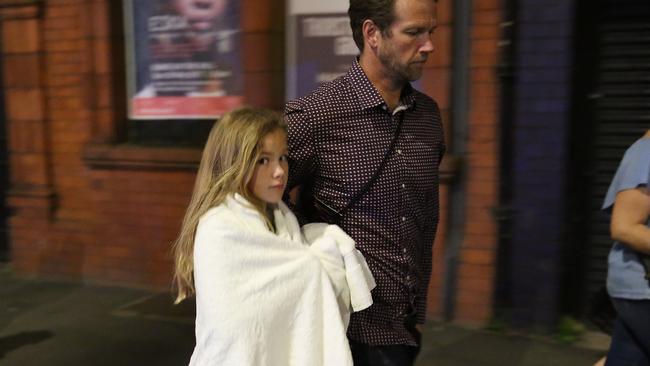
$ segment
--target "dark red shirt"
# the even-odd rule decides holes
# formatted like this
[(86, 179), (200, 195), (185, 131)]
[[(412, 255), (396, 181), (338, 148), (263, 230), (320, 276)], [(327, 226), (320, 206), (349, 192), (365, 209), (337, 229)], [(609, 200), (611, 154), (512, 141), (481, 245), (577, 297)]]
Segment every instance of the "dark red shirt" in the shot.
[(430, 98), (407, 85), (403, 90), (400, 104), (392, 113), (377, 90), (370, 82), (356, 60), (348, 73), (319, 87), (311, 94), (287, 103), (285, 111), (288, 127), (289, 161), (289, 177), (288, 190), (296, 186), (312, 186), (313, 195), (338, 210), (345, 206), (351, 199), (371, 178), (381, 163), (397, 130), (398, 123), (402, 118), (402, 126), (395, 146), (377, 180), (356, 204), (348, 209), (339, 224), (356, 242), (357, 249), (364, 255), (378, 285), (372, 292), (374, 303), (369, 309), (352, 314), (348, 335), (351, 339), (372, 345), (415, 344), (414, 338), (406, 329), (404, 321), (408, 313), (416, 312), (417, 322), (424, 323), (427, 292), (432, 266), (432, 246), (438, 223), (439, 207), (438, 196), (439, 176), (438, 167), (445, 150), (440, 114), (437, 104)]

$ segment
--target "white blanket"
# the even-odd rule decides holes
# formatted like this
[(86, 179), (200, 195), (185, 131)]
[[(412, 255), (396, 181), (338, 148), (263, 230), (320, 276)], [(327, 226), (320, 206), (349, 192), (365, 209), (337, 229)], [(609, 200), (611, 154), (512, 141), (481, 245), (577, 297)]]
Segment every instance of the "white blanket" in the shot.
[(370, 293), (375, 284), (363, 257), (354, 248), (354, 242), (339, 227), (323, 224), (307, 225), (302, 233), (295, 217), (282, 202), (274, 212), (277, 234), (271, 233), (265, 226), (260, 215), (239, 195), (235, 195), (219, 206), (208, 211), (201, 219), (197, 229), (194, 254), (194, 270), (197, 308), (196, 327), (196, 346), (189, 365), (245, 366), (250, 365), (288, 366), (353, 365), (345, 332), (351, 310), (363, 310), (372, 304)]

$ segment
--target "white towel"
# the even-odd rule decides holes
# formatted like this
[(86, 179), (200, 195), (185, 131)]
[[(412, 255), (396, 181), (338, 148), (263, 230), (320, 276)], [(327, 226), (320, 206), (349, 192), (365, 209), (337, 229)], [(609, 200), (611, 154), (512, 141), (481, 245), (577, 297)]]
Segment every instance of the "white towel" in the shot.
[[(321, 225), (323, 228), (306, 229), (305, 235), (315, 240), (309, 245), (302, 234), (296, 218), (284, 204), (280, 203), (274, 213), (277, 234), (273, 234), (266, 228), (260, 215), (241, 196), (235, 195), (219, 206), (208, 211), (201, 219), (197, 229), (194, 255), (196, 296), (197, 302), (196, 337), (197, 343), (189, 365), (276, 365), (280, 366), (305, 365), (352, 365), (346, 330), (350, 308), (359, 310), (371, 304), (370, 290), (375, 286), (363, 258), (354, 248), (354, 242), (336, 226)], [(366, 292), (361, 292), (365, 283)]]

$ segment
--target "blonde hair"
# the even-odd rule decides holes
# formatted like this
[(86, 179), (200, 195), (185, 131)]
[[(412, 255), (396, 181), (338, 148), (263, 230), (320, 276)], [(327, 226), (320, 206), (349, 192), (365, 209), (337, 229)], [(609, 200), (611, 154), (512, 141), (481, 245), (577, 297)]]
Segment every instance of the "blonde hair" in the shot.
[(239, 193), (266, 218), (266, 204), (254, 196), (247, 186), (253, 174), (256, 162), (259, 157), (261, 140), (270, 133), (278, 129), (286, 131), (286, 125), (281, 114), (267, 109), (244, 107), (224, 114), (211, 130), (202, 155), (191, 199), (184, 217), (179, 235), (173, 246), (175, 263), (174, 284), (177, 291), (176, 304), (194, 294), (193, 270), (194, 266), (193, 260), (194, 242), (197, 226), (200, 219), (209, 209), (222, 203), (229, 194)]

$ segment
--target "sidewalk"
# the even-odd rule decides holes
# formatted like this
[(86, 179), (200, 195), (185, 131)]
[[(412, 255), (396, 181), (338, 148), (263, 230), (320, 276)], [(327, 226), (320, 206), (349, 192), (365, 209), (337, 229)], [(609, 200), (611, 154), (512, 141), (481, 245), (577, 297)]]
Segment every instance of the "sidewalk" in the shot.
[[(145, 365), (187, 365), (194, 343), (192, 303), (172, 308), (170, 294), (156, 294), (146, 291), (55, 282), (16, 279), (8, 269), (0, 265), (0, 366), (77, 365), (110, 366)], [(471, 330), (444, 323), (432, 323), (425, 326), (423, 349), (416, 366), (487, 366), (498, 365), (517, 366), (582, 365), (591, 366), (603, 353), (603, 342), (591, 349), (560, 344), (546, 340), (520, 336), (512, 336), (477, 330)]]

